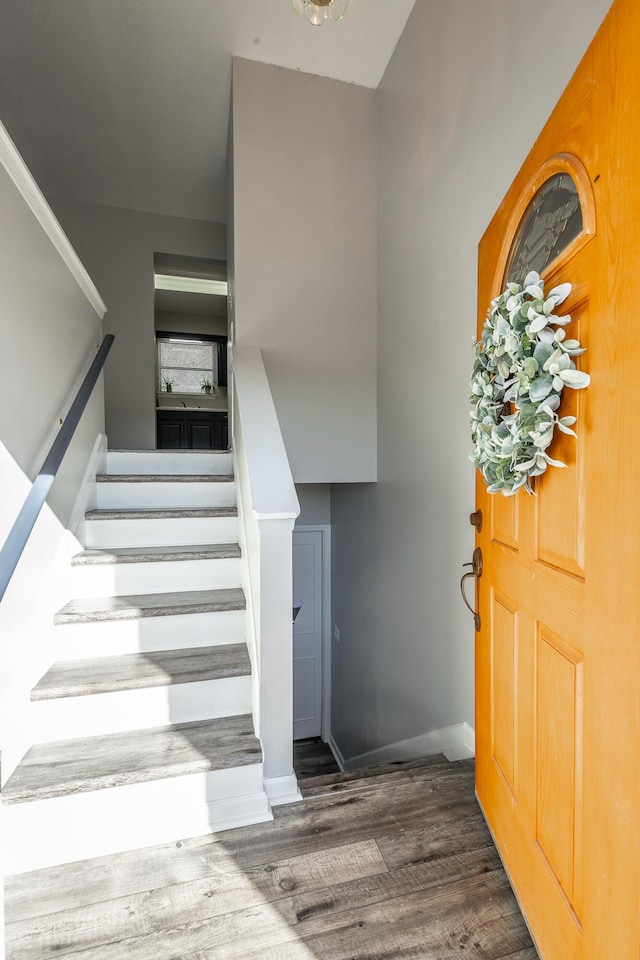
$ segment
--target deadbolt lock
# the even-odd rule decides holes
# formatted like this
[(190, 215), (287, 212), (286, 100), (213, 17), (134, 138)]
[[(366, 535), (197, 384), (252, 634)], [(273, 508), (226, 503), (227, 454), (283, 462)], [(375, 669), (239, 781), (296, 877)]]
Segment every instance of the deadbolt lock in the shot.
[(478, 509), (470, 515), (469, 521), (471, 525), (475, 527), (478, 533), (481, 533), (483, 524), (483, 517), (482, 510)]

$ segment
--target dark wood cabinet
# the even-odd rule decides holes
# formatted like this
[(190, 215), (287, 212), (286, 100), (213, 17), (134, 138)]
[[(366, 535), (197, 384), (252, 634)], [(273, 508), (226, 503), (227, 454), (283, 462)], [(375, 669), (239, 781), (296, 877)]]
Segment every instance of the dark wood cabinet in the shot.
[(228, 450), (228, 416), (227, 412), (193, 411), (189, 410), (181, 411), (157, 410), (157, 449)]
[(185, 445), (184, 441), (185, 431), (184, 415), (167, 411), (161, 412), (157, 411), (157, 449), (184, 449)]

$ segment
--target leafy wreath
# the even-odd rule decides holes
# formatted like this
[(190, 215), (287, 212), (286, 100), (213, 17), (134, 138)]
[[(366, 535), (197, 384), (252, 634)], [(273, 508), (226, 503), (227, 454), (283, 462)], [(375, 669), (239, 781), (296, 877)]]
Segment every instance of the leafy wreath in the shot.
[(549, 466), (566, 467), (563, 463), (550, 457), (546, 452), (553, 439), (556, 426), (561, 432), (577, 436), (572, 427), (577, 418), (570, 416), (558, 417), (563, 388), (582, 389), (590, 384), (589, 374), (577, 370), (572, 358), (586, 352), (577, 339), (566, 339), (565, 326), (571, 322), (571, 315), (558, 316), (553, 312), (570, 294), (573, 285), (565, 283), (556, 287), (545, 297), (544, 284), (538, 273), (531, 271), (522, 285), (511, 282), (500, 296), (493, 300), (479, 340), (475, 342), (473, 371), (470, 386), (474, 407), (471, 412), (471, 433), (474, 449), (469, 457), (482, 473), (489, 493), (515, 494), (521, 487), (533, 494), (530, 479), (544, 473)]

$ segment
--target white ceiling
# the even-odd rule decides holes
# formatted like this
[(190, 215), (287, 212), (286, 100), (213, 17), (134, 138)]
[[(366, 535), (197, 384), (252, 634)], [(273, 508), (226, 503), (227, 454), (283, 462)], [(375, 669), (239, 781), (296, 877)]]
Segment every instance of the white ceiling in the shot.
[(343, 21), (316, 28), (294, 13), (288, 0), (0, 0), (0, 116), (46, 196), (194, 218), (224, 221), (226, 150), (232, 56), (240, 56), (376, 88), (416, 0), (354, 0)]

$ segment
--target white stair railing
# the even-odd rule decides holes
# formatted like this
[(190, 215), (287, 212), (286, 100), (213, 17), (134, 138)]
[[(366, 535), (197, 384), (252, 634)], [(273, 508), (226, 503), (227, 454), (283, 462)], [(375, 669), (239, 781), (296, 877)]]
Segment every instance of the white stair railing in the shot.
[(263, 746), (265, 789), (272, 805), (301, 800), (293, 767), (292, 531), (300, 509), (261, 353), (258, 348), (235, 346), (233, 355), (233, 452), (238, 491), (240, 542), (243, 553), (243, 583), (248, 609), (248, 644), (253, 670), (253, 711), (256, 730)]

